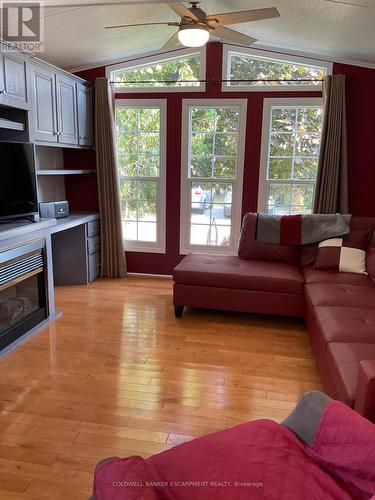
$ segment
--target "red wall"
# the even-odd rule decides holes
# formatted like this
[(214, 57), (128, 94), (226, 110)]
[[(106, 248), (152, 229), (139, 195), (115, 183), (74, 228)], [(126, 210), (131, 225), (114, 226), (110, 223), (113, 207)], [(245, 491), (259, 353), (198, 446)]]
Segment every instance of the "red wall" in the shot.
[[(171, 274), (174, 267), (182, 257), (179, 254), (180, 159), (181, 153), (181, 121), (182, 99), (191, 98), (195, 99), (204, 98), (244, 98), (248, 99), (242, 212), (256, 211), (257, 205), (258, 181), (260, 154), (263, 102), (264, 98), (281, 97), (321, 97), (321, 92), (221, 92), (221, 83), (207, 83), (205, 93), (148, 93), (147, 98), (167, 99), (167, 165), (166, 254), (157, 254), (130, 252), (126, 253), (129, 271), (156, 274)], [(370, 123), (371, 111), (375, 106), (375, 71), (358, 67), (334, 64), (334, 73), (342, 73), (348, 76), (347, 98), (348, 104), (349, 199), (350, 209), (355, 215), (375, 215), (375, 204), (371, 205), (369, 201), (375, 181), (375, 170), (372, 166), (370, 157), (372, 133)], [(209, 43), (207, 47), (207, 79), (221, 79), (222, 71), (222, 43)], [(92, 204), (92, 197), (96, 196), (90, 189), (85, 192), (74, 193), (74, 198), (84, 204)], [(105, 68), (99, 68), (78, 74), (89, 81), (105, 74)], [(145, 98), (144, 94), (127, 94), (116, 94), (117, 98)]]
[(347, 130), (348, 140), (348, 173), (349, 195), (349, 211), (355, 215), (364, 216), (375, 216), (374, 190), (375, 184), (375, 158), (374, 154), (375, 134), (374, 118), (375, 114), (375, 69), (371, 69), (335, 63), (333, 73), (346, 75)]

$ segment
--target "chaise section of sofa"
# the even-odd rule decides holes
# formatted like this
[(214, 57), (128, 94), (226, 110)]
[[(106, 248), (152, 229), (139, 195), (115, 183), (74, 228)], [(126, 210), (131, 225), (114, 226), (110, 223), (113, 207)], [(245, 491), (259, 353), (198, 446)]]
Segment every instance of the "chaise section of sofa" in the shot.
[(304, 279), (299, 267), (283, 263), (242, 260), (235, 256), (225, 256), (202, 254), (191, 254), (185, 257), (182, 261), (174, 270), (174, 302), (177, 316), (182, 313), (181, 307), (185, 306), (202, 308), (294, 316), (303, 316), (304, 294)]
[(319, 373), (325, 389), (330, 396), (342, 401), (375, 423), (375, 218), (365, 217), (352, 217), (351, 230), (373, 232), (366, 251), (367, 275), (316, 270), (313, 266), (318, 246), (293, 247), (260, 243), (255, 239), (257, 215), (249, 213), (244, 218), (239, 246), (238, 256), (226, 256), (211, 254), (191, 254), (185, 257), (174, 271), (174, 301), (176, 316), (181, 317), (184, 306), (299, 317), (305, 317), (308, 333)]

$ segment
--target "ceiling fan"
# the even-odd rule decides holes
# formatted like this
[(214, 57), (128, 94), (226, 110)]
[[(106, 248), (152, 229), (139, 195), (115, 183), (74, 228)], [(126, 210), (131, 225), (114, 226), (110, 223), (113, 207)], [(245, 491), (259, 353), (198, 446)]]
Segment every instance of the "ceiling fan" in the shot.
[(181, 3), (170, 3), (166, 4), (180, 17), (180, 22), (154, 22), (108, 26), (105, 29), (125, 28), (128, 27), (158, 25), (178, 26), (178, 30), (163, 46), (164, 49), (172, 48), (180, 44), (187, 47), (197, 47), (205, 45), (208, 41), (211, 32), (216, 36), (225, 41), (247, 46), (254, 43), (256, 39), (247, 35), (226, 27), (228, 25), (279, 17), (280, 15), (276, 8), (266, 8), (215, 14), (208, 15), (197, 5), (201, 2), (195, 1), (190, 1), (191, 7), (187, 8)]

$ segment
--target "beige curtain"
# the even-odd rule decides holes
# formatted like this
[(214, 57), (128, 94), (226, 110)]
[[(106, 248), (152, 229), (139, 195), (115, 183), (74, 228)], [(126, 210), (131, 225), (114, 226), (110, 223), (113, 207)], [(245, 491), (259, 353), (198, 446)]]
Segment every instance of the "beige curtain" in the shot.
[(96, 148), (96, 162), (98, 185), (101, 232), (101, 277), (120, 278), (126, 276), (126, 261), (123, 243), (121, 215), (119, 181), (116, 161), (116, 141), (112, 90), (107, 78), (97, 78), (95, 82), (95, 126)]
[(325, 110), (324, 115), (321, 144), (316, 187), (314, 205), (314, 213), (328, 214), (331, 213), (348, 213), (347, 159), (346, 107), (345, 96), (345, 75), (335, 75), (325, 77), (323, 89)]

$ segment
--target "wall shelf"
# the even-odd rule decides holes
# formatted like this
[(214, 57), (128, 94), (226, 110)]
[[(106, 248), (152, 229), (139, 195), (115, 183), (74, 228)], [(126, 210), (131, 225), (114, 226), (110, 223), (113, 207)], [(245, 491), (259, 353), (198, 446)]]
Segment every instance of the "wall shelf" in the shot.
[(11, 130), (25, 131), (25, 125), (22, 123), (14, 121), (4, 118), (0, 118), (0, 128)]
[(70, 175), (75, 175), (92, 174), (96, 173), (96, 169), (44, 169), (42, 170), (37, 170), (37, 175), (47, 176)]

